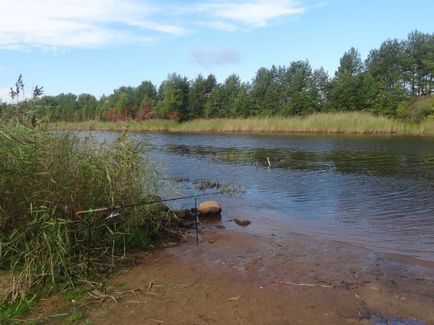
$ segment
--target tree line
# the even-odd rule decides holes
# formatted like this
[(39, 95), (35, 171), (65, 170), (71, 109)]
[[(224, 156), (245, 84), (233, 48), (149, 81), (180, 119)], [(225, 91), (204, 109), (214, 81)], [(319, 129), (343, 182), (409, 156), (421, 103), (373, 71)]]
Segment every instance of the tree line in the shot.
[[(434, 67), (434, 34), (412, 31), (405, 40), (391, 39), (384, 41), (378, 49), (372, 49), (364, 62), (357, 48), (351, 48), (342, 55), (336, 72), (331, 77), (323, 68), (313, 69), (308, 60), (295, 61), (286, 66), (260, 67), (252, 81), (242, 81), (238, 75), (232, 74), (220, 84), (212, 73), (207, 76), (199, 75), (192, 80), (175, 73), (169, 75), (158, 87), (150, 81), (144, 81), (137, 87), (120, 87), (108, 96), (104, 95), (98, 99), (90, 94), (81, 94), (63, 93), (56, 96), (43, 96), (40, 88), (30, 100), (10, 104), (0, 103), (0, 114), (6, 115), (16, 110), (16, 106), (27, 104), (38, 118), (45, 117), (51, 121), (118, 120), (133, 119), (142, 120), (156, 118), (182, 121), (200, 118), (222, 118), (284, 116), (305, 115), (317, 112), (352, 111), (365, 111), (388, 116), (419, 120), (434, 113), (433, 85)], [(16, 83), (16, 89), (11, 88), (11, 95), (18, 97), (22, 81), (20, 75), (20, 83)]]

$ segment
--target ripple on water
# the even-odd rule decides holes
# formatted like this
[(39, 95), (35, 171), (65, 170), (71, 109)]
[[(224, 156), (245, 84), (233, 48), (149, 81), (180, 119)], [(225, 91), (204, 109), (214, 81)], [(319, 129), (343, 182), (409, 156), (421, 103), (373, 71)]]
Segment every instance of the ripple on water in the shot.
[[(268, 135), (177, 134), (153, 134), (135, 134), (136, 140), (147, 142), (149, 149), (148, 155), (159, 162), (164, 173), (174, 179), (184, 178), (192, 181), (212, 180), (224, 184), (238, 183), (245, 191), (245, 195), (226, 199), (229, 205), (251, 207), (250, 213), (261, 213), (263, 207), (295, 223), (308, 225), (309, 231), (325, 234), (331, 237), (358, 242), (363, 245), (391, 252), (411, 255), (434, 261), (434, 139), (421, 137), (329, 136), (288, 135), (284, 136)], [(115, 133), (99, 132), (94, 134), (100, 139), (114, 139)], [(268, 169), (267, 156), (272, 164)]]

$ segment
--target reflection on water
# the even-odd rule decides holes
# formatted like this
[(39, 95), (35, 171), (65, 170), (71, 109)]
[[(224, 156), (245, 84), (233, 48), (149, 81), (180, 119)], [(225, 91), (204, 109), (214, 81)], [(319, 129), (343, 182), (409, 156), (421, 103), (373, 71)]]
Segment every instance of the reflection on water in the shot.
[[(298, 225), (306, 231), (355, 242), (384, 251), (406, 254), (434, 261), (434, 139), (421, 137), (384, 137), (297, 135), (227, 135), (205, 134), (154, 134), (134, 134), (138, 141), (147, 143), (151, 158), (158, 160), (164, 173), (171, 179), (184, 179), (183, 188), (186, 193), (194, 189), (194, 182), (208, 180), (217, 181), (223, 184), (239, 184), (246, 191), (242, 197), (224, 198), (225, 211), (233, 217), (239, 214), (260, 220), (287, 220), (291, 226)], [(113, 139), (116, 133), (98, 132), (97, 138)], [(268, 169), (267, 156), (272, 164)]]
[(352, 152), (344, 151), (322, 152), (290, 151), (283, 149), (250, 148), (246, 149), (238, 148), (228, 148), (196, 147), (182, 144), (180, 145), (169, 145), (163, 149), (168, 153), (181, 156), (192, 155), (211, 160), (215, 162), (232, 162), (237, 164), (248, 165), (256, 164), (257, 166), (268, 167), (267, 156), (270, 160), (271, 164), (271, 168), (279, 168), (297, 170), (312, 170), (335, 171), (343, 173), (351, 173), (384, 176), (392, 176), (430, 179), (434, 179), (434, 154), (428, 155), (425, 153), (401, 155), (396, 153), (374, 152)]

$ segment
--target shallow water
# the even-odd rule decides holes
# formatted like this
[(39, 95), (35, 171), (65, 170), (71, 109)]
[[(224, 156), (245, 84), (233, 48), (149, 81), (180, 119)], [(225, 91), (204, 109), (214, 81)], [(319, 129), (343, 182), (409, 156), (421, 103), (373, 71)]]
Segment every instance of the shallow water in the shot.
[[(251, 218), (258, 227), (282, 235), (293, 231), (316, 234), (353, 243), (384, 252), (401, 254), (434, 261), (434, 138), (420, 137), (404, 137), (305, 135), (263, 135), (197, 134), (178, 134), (140, 133), (133, 136), (148, 146), (151, 159), (158, 162), (163, 173), (178, 186), (183, 194), (197, 194), (197, 181), (216, 181), (222, 184), (239, 186), (245, 194), (232, 197), (220, 197), (226, 218), (239, 216)], [(119, 133), (111, 132), (92, 132), (99, 139), (112, 140)], [(192, 201), (177, 203), (181, 207), (191, 207)], [(272, 164), (269, 168), (267, 156)], [(80, 132), (81, 136), (90, 132)]]

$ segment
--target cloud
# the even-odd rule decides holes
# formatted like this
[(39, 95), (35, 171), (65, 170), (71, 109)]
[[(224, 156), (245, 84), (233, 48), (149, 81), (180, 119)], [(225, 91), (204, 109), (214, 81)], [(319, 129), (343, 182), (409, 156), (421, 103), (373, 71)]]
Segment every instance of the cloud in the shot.
[(165, 33), (181, 36), (188, 34), (188, 29), (180, 26), (173, 25), (161, 23), (157, 23), (149, 21), (132, 21), (128, 23), (130, 26), (134, 26), (152, 30)]
[(172, 0), (40, 0), (36, 2), (32, 0), (20, 0), (16, 1), (0, 0), (0, 49), (16, 49), (25, 50), (32, 47), (39, 47), (52, 49), (63, 48), (90, 48), (132, 43), (148, 43), (165, 35), (180, 37), (191, 33), (198, 28), (203, 28), (233, 32), (242, 29), (260, 28), (266, 26), (272, 21), (279, 18), (303, 14), (307, 9), (301, 5), (301, 0), (218, 0), (201, 1), (197, 0), (184, 3)]
[(224, 31), (231, 32), (235, 31), (239, 29), (238, 26), (222, 21), (217, 20), (215, 21), (201, 21), (197, 22), (197, 25), (205, 27), (210, 29), (214, 29)]
[(211, 2), (197, 5), (197, 10), (214, 19), (209, 24), (211, 27), (213, 23), (215, 28), (225, 30), (228, 25), (235, 24), (239, 27), (246, 27), (251, 28), (264, 27), (272, 20), (280, 17), (297, 15), (302, 14), (306, 11), (306, 8), (301, 6), (297, 0), (276, 0), (272, 1), (262, 0), (257, 0), (255, 1), (233, 1)]
[(215, 49), (203, 49), (205, 48), (199, 49), (199, 48), (193, 50), (191, 54), (191, 59), (193, 62), (206, 67), (212, 65), (219, 65), (239, 63), (240, 61), (240, 56), (238, 52), (232, 49), (225, 48)]
[(28, 46), (47, 47), (78, 47), (82, 48), (97, 47), (113, 44), (135, 42), (149, 42), (155, 37), (154, 32), (179, 35), (184, 29), (170, 24), (153, 22), (151, 18), (159, 12), (159, 8), (143, 1), (129, 0), (43, 0), (36, 2), (29, 0), (21, 0), (19, 1), (0, 1), (0, 48), (20, 48)]

